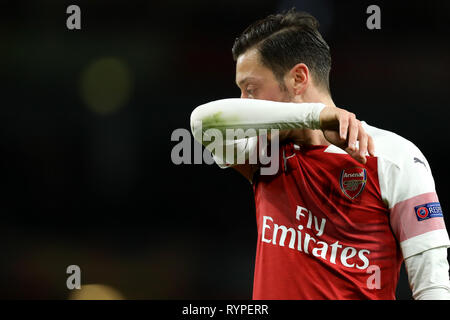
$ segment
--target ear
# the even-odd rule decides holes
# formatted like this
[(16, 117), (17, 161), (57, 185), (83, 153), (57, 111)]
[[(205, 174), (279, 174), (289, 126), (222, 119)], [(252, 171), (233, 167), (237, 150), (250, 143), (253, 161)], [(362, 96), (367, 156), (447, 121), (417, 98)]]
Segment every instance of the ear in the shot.
[(310, 78), (309, 75), (309, 70), (307, 66), (303, 63), (299, 63), (292, 68), (289, 73), (292, 86), (293, 86), (293, 90), (295, 95), (302, 95), (308, 87)]

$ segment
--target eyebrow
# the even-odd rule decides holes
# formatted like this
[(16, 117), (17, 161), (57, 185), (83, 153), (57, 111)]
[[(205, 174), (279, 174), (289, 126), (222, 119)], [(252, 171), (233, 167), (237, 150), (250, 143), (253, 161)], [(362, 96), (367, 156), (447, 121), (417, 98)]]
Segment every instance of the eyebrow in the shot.
[(246, 77), (242, 79), (238, 82), (237, 81), (237, 86), (239, 87), (243, 85), (246, 82), (250, 80), (255, 80), (256, 78), (249, 76), (247, 77)]

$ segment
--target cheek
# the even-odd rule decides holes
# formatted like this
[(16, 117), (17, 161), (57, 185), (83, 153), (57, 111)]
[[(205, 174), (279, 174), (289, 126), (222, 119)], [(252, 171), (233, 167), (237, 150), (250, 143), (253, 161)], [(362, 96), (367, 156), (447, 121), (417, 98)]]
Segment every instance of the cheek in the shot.
[(273, 101), (286, 102), (290, 102), (291, 100), (291, 96), (290, 98), (289, 92), (281, 90), (278, 84), (274, 85), (263, 89), (262, 91), (261, 89), (260, 96), (257, 98), (260, 99)]
[(282, 101), (283, 95), (278, 85), (266, 85), (265, 87), (260, 90), (258, 95), (258, 99), (276, 101)]

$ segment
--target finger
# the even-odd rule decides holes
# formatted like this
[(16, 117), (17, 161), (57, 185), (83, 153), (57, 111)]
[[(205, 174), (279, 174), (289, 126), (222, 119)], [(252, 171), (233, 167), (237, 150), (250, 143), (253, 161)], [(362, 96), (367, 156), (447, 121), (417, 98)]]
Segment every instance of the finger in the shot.
[(360, 156), (365, 158), (366, 156), (368, 144), (368, 136), (367, 134), (361, 126), (359, 129), (359, 154)]
[(347, 114), (343, 115), (341, 114), (339, 121), (339, 128), (340, 138), (345, 141), (347, 139), (347, 135), (349, 122), (348, 116)]
[(356, 150), (357, 151), (353, 150), (352, 151), (349, 147), (344, 150), (349, 154), (349, 155), (357, 161), (361, 163), (362, 164), (366, 164), (367, 160), (366, 157), (361, 157), (360, 153)]
[(356, 143), (358, 135), (359, 127), (359, 121), (357, 120), (356, 119), (354, 114), (351, 114), (350, 119), (349, 125), (348, 142), (348, 146), (351, 150), (356, 151)]
[(371, 136), (368, 136), (368, 151), (371, 156), (375, 156), (375, 148), (373, 140)]

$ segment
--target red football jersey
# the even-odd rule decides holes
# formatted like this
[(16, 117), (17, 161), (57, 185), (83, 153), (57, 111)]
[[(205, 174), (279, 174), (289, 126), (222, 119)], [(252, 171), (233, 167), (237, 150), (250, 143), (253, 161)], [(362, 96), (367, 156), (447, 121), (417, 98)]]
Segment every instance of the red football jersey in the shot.
[[(407, 259), (432, 248), (449, 247), (450, 243), (429, 163), (419, 149), (411, 142), (392, 132), (373, 127), (361, 121), (365, 131), (374, 139), (375, 157), (369, 157), (367, 165), (361, 165), (336, 146), (298, 146), (286, 143), (278, 152), (275, 143), (269, 147), (280, 157), (274, 157), (267, 167), (262, 167), (253, 178), (256, 208), (258, 235), (253, 298), (258, 299), (394, 299), (402, 259)], [(257, 164), (255, 156), (259, 156), (259, 163), (266, 163), (268, 150), (264, 150), (264, 143), (258, 144), (258, 136), (265, 136), (258, 130), (272, 129), (319, 128), (321, 104), (300, 104), (251, 99), (223, 99), (198, 107), (191, 116), (191, 127), (196, 141), (210, 141), (213, 136), (215, 141), (206, 148), (214, 153), (213, 158), (222, 169), (238, 164)], [(212, 132), (204, 128), (215, 128)]]
[[(255, 198), (258, 235), (253, 294), (253, 299), (395, 299), (395, 293), (402, 261), (405, 254), (409, 256), (430, 248), (449, 244), (442, 215), (423, 220), (417, 218), (415, 207), (417, 203), (437, 201), (431, 174), (426, 167), (427, 163), (418, 149), (409, 145), (404, 138), (396, 136), (403, 145), (408, 144), (403, 150), (412, 150), (417, 153), (395, 156), (395, 152), (384, 152), (382, 147), (380, 156), (369, 158), (364, 166), (335, 146), (297, 146), (291, 143), (280, 146), (280, 166), (276, 175), (255, 174), (253, 185)], [(426, 177), (418, 187), (402, 186), (414, 181), (413, 169)], [(385, 136), (385, 131), (371, 127), (371, 135), (378, 140)], [(407, 159), (404, 166), (394, 158)], [(413, 160), (421, 158), (425, 168)]]

